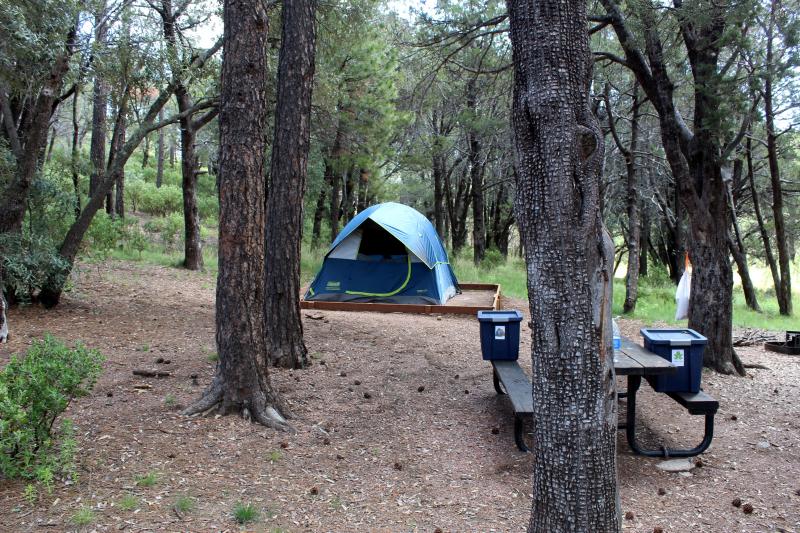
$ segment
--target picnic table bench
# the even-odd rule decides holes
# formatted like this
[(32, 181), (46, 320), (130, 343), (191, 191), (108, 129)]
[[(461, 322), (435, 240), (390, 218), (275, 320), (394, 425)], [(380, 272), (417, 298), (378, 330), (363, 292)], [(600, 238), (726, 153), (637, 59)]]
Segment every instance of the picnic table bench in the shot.
[[(636, 441), (636, 396), (641, 384), (642, 377), (649, 379), (658, 375), (672, 373), (677, 369), (671, 363), (623, 337), (621, 349), (616, 351), (614, 359), (615, 374), (619, 376), (627, 376), (627, 391), (618, 393), (618, 397), (627, 399), (626, 422), (619, 425), (619, 429), (625, 429), (627, 441), (632, 451), (637, 454), (654, 457), (686, 457), (698, 455), (707, 449), (713, 438), (713, 421), (719, 405), (717, 401), (703, 391), (695, 393), (685, 392), (670, 392), (664, 393), (684, 407), (690, 415), (705, 415), (704, 435), (700, 444), (691, 449), (674, 449), (663, 446), (656, 450), (643, 449)], [(529, 451), (524, 439), (524, 422), (533, 416), (533, 403), (531, 391), (531, 382), (517, 361), (507, 361), (493, 360), (493, 383), (498, 394), (508, 395), (514, 411), (514, 435), (517, 446), (521, 451)]]

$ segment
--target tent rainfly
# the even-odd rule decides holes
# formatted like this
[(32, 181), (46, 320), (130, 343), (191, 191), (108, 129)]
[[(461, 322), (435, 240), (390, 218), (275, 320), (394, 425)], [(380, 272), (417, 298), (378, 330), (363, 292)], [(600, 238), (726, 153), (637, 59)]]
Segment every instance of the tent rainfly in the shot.
[(460, 290), (443, 245), (430, 221), (412, 207), (390, 202), (371, 206), (360, 213), (347, 224), (332, 244), (320, 269), (305, 296), (305, 300), (372, 302), (443, 305)]

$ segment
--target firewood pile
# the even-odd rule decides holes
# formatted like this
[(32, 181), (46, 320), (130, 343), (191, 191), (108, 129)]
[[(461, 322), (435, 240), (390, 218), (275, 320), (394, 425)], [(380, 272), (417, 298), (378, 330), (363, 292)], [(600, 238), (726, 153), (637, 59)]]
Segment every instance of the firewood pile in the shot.
[(784, 337), (780, 334), (772, 331), (750, 328), (734, 331), (733, 340), (733, 346), (738, 347), (762, 345), (764, 342), (771, 341), (783, 341)]

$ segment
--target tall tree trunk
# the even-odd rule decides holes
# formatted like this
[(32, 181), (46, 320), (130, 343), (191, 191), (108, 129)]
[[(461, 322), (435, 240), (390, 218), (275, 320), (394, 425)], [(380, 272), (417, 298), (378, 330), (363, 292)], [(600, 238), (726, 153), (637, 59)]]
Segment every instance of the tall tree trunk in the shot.
[[(200, 122), (195, 122), (191, 112), (193, 105), (189, 91), (182, 81), (176, 84), (175, 94), (178, 110), (181, 114), (180, 129), (182, 156), (181, 164), (184, 225), (184, 257), (183, 266), (189, 270), (202, 270), (203, 264), (200, 231), (200, 223), (196, 189), (197, 188), (198, 164), (195, 148), (197, 130), (215, 115), (209, 114), (202, 118)], [(176, 31), (176, 15), (173, 11), (171, 0), (161, 0), (161, 8), (159, 12), (162, 18), (164, 35), (176, 63), (180, 61)], [(159, 132), (159, 167), (163, 173), (163, 161), (164, 127)], [(170, 150), (172, 150), (175, 143), (171, 143)]]
[[(90, 144), (90, 159), (92, 167), (89, 185), (89, 197), (94, 194), (105, 173), (106, 163), (107, 113), (108, 99), (108, 88), (98, 66), (94, 78), (92, 122), (92, 134)], [(95, 46), (100, 50), (105, 47), (107, 35), (107, 24), (104, 20), (106, 0), (100, 0), (94, 17), (95, 23)]]
[(325, 160), (324, 179), (331, 189), (328, 209), (330, 233), (330, 242), (334, 241), (339, 232), (339, 224), (341, 205), (341, 158), (344, 154), (344, 126), (341, 120), (339, 120), (333, 144)]
[(147, 167), (149, 161), (150, 139), (150, 135), (145, 136), (143, 145), (142, 166), (143, 169)]
[[(124, 218), (125, 214), (124, 188), (125, 186), (125, 173), (124, 168), (119, 173), (115, 188), (116, 193), (115, 200), (115, 212), (119, 217)], [(120, 133), (119, 144), (115, 151), (119, 151), (126, 141), (126, 123)]]
[(603, 227), (599, 209), (599, 193), (603, 148), (602, 133), (589, 105), (588, 90), (592, 64), (588, 42), (586, 4), (580, 0), (508, 0), (514, 70), (513, 121), (517, 182), (516, 210), (521, 239), (525, 245), (532, 330), (533, 390), (533, 502), (528, 532), (609, 532), (621, 530), (616, 474), (617, 413), (611, 340), (610, 292), (613, 245)]
[(646, 277), (648, 274), (648, 252), (650, 248), (650, 237), (651, 233), (650, 216), (650, 208), (644, 207), (641, 212), (640, 248), (639, 263), (639, 277)]
[(766, 71), (764, 75), (764, 99), (768, 157), (772, 194), (772, 208), (780, 275), (779, 283), (775, 287), (779, 306), (780, 314), (790, 316), (792, 311), (791, 274), (791, 262), (788, 244), (783, 204), (783, 196), (778, 159), (777, 136), (775, 125), (775, 113), (773, 103), (773, 80), (775, 66), (773, 56), (773, 35), (775, 27), (775, 10), (780, 9), (776, 4), (776, 0), (772, 0), (766, 40)]
[(64, 77), (68, 71), (70, 59), (75, 50), (76, 27), (71, 27), (67, 35), (65, 48), (56, 58), (43, 85), (31, 107), (31, 112), (22, 123), (16, 124), (11, 110), (7, 88), (0, 83), (0, 105), (3, 111), (3, 124), (15, 162), (15, 171), (11, 183), (0, 194), (0, 233), (20, 232), (22, 227), (31, 185), (38, 170), (39, 157), (46, 142), (50, 119), (56, 98), (60, 93)]
[(359, 174), (357, 202), (357, 212), (360, 212), (366, 209), (369, 205), (368, 199), (369, 191), (370, 172), (368, 169), (361, 167)]
[[(111, 142), (111, 151), (106, 172), (109, 174), (114, 166), (114, 160), (119, 157), (126, 141), (127, 120), (129, 97), (129, 86), (125, 85), (122, 93), (119, 98), (118, 110)], [(123, 218), (125, 217), (124, 198), (125, 169), (123, 165), (116, 174), (114, 205), (111, 212)], [(107, 206), (110, 201), (107, 196)], [(110, 197), (111, 191), (108, 192)]]
[[(184, 229), (184, 259), (183, 266), (189, 270), (203, 270), (203, 262), (199, 212), (197, 198), (198, 165), (195, 147), (196, 132), (192, 126), (192, 117), (181, 118), (181, 143), (182, 157), (181, 161)], [(180, 90), (176, 91), (179, 108), (189, 109), (191, 105), (188, 93), (182, 85)]]
[[(720, 137), (725, 99), (719, 60), (728, 21), (726, 6), (705, 1), (691, 7), (676, 0), (673, 13), (681, 33), (693, 79), (694, 99), (692, 130), (688, 128), (676, 105), (674, 84), (671, 80), (665, 59), (657, 19), (661, 14), (655, 5), (643, 5), (640, 14), (645, 52), (636, 47), (643, 40), (633, 37), (616, 0), (601, 0), (629, 66), (658, 114), (662, 142), (667, 160), (675, 180), (680, 201), (686, 208), (689, 220), (689, 246), (694, 267), (688, 324), (708, 337), (703, 364), (723, 373), (745, 372), (732, 344), (732, 272), (728, 257), (728, 222), (730, 216), (721, 169), (723, 148)], [(676, 224), (679, 228), (681, 218), (676, 212)], [(703, 9), (703, 17), (697, 17), (697, 9)]]
[(57, 128), (55, 122), (51, 129), (50, 139), (46, 153), (45, 162), (49, 163), (51, 159), (55, 141), (57, 133)]
[[(740, 231), (734, 197), (728, 184), (728, 195), (732, 220), (733, 236), (729, 235), (729, 248), (732, 255), (737, 266), (746, 302), (749, 308), (757, 312), (761, 311), (757, 300), (757, 296), (750, 276), (747, 258), (746, 250)], [(742, 174), (743, 161), (739, 159), (734, 160), (733, 183), (740, 183)]]
[(169, 146), (169, 162), (170, 168), (174, 168), (176, 160), (176, 144), (173, 135), (170, 135), (171, 138)]
[[(158, 131), (157, 148), (157, 162), (156, 185), (157, 189), (161, 187), (163, 182), (164, 160), (164, 152), (165, 148), (164, 141), (164, 128), (160, 128)], [(159, 121), (163, 121), (163, 108), (159, 115)]]
[(752, 157), (752, 141), (749, 136), (745, 142), (745, 155), (747, 166), (747, 178), (749, 181), (754, 211), (759, 229), (759, 233), (763, 244), (765, 255), (765, 259), (769, 267), (777, 296), (780, 284), (780, 276), (765, 223), (761, 212), (759, 195), (755, 183), (755, 178)]
[(221, 82), (219, 185), (220, 193), (219, 264), (216, 299), (216, 336), (219, 360), (212, 383), (200, 400), (185, 410), (186, 414), (201, 413), (216, 406), (224, 413), (238, 413), (269, 426), (282, 429), (289, 428), (284, 416), (280, 411), (280, 400), (271, 383), (266, 363), (264, 316), (265, 181), (264, 170), (265, 135), (267, 126), (268, 46), (268, 20), (264, 3), (239, 0), (225, 0), (223, 13), (224, 29), (224, 47)]
[(327, 196), (326, 192), (329, 185), (328, 183), (323, 183), (320, 189), (314, 214), (312, 230), (312, 247), (316, 249), (319, 247), (321, 240), (321, 234), (322, 220), (325, 215), (326, 198)]
[(638, 82), (634, 81), (632, 100), (632, 109), (630, 141), (625, 158), (627, 181), (628, 247), (628, 260), (626, 282), (626, 291), (623, 309), (623, 313), (631, 313), (635, 310), (638, 294), (639, 264), (639, 258), (641, 251), (641, 237), (639, 181), (636, 159), (639, 146), (639, 131), (640, 103), (638, 97)]
[(443, 126), (441, 117), (438, 109), (434, 109), (433, 113), (432, 122), (434, 130), (434, 136), (432, 160), (432, 174), (434, 185), (434, 224), (438, 235), (443, 238), (445, 231), (445, 218), (444, 195), (443, 187), (445, 168), (443, 151), (441, 137)]
[[(486, 236), (483, 182), (483, 165), (481, 161), (481, 145), (476, 126), (473, 122), (469, 127), (467, 135), (469, 154), (472, 211), (473, 215), (473, 228), (472, 232), (473, 244), (473, 261), (477, 266), (484, 259), (486, 247)], [(473, 112), (473, 120), (477, 120), (478, 115), (477, 108), (477, 91), (474, 77), (467, 85), (466, 107)]]
[(300, 284), (300, 264), (303, 218), (303, 203), (306, 181), (310, 136), (311, 99), (314, 75), (315, 39), (314, 17), (316, 0), (295, 0), (284, 4), (282, 12), (282, 34), (278, 70), (276, 111), (266, 215), (267, 228), (266, 241), (265, 321), (267, 353), (271, 364), (287, 368), (302, 368), (308, 364), (299, 304)]
[(79, 146), (78, 142), (79, 132), (79, 100), (80, 90), (76, 85), (76, 89), (73, 95), (72, 116), (72, 137), (71, 160), (71, 167), (74, 196), (74, 211), (76, 220), (80, 216), (81, 208), (81, 199), (78, 166), (79, 166)]

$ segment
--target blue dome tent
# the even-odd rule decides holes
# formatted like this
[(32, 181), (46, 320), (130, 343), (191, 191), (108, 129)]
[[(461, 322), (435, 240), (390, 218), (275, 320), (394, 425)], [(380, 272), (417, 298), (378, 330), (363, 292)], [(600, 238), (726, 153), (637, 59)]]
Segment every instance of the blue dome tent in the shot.
[(460, 291), (445, 250), (431, 222), (416, 210), (405, 205), (390, 202), (371, 206), (358, 214), (344, 227), (330, 247), (320, 269), (305, 295), (305, 301), (378, 302), (408, 304), (443, 304)]

